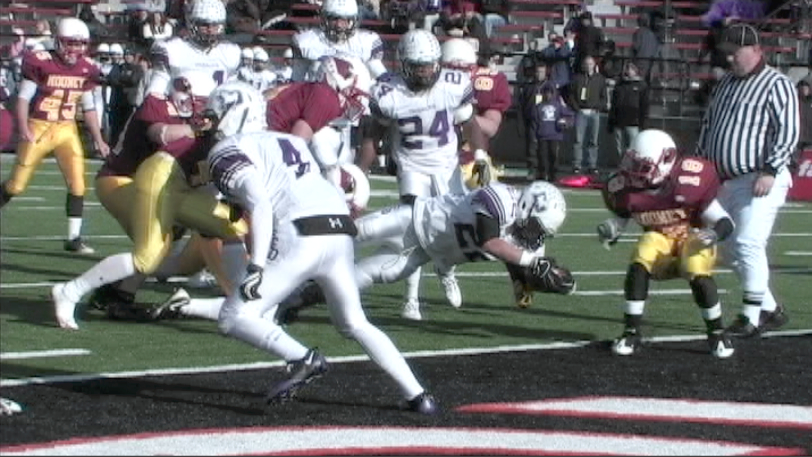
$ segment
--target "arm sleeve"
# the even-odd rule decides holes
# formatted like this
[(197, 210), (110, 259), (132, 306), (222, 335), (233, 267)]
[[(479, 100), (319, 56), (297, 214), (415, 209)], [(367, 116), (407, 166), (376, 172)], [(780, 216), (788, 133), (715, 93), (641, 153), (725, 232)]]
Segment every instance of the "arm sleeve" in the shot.
[(258, 174), (252, 167), (251, 171), (245, 172), (241, 178), (230, 192), (231, 198), (250, 213), (251, 263), (261, 266), (264, 266), (270, 250), (273, 237), (273, 208), (271, 202), (265, 195), (265, 191)]
[(773, 88), (769, 98), (769, 112), (773, 126), (770, 130), (771, 142), (768, 138), (767, 144), (771, 144), (772, 148), (767, 156), (765, 165), (775, 171), (787, 166), (796, 148), (800, 135), (799, 128), (800, 124), (799, 109), (799, 101), (796, 89), (788, 78), (780, 78)]
[(704, 226), (713, 229), (717, 234), (719, 240), (723, 241), (734, 231), (735, 226), (729, 214), (715, 198), (701, 215), (701, 219)]

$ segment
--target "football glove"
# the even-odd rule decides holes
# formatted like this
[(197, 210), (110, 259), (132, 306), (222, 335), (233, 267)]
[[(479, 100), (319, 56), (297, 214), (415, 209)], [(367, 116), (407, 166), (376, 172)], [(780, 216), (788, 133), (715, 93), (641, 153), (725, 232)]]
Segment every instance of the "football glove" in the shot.
[(605, 249), (609, 250), (615, 244), (616, 244), (620, 236), (620, 229), (615, 218), (610, 218), (599, 224), (597, 228), (598, 239)]
[(255, 264), (252, 263), (247, 266), (247, 273), (239, 287), (240, 294), (243, 300), (250, 301), (262, 298), (258, 291), (263, 279), (263, 268)]
[(475, 159), (472, 174), (474, 176), (479, 187), (483, 187), (488, 185), (492, 179), (490, 161), (489, 155), (483, 150), (479, 149), (475, 151)]
[(574, 292), (576, 288), (576, 283), (570, 271), (563, 267), (558, 266), (553, 258), (543, 257), (537, 257), (529, 267), (525, 277), (529, 286), (536, 291), (544, 293), (552, 293), (568, 295)]

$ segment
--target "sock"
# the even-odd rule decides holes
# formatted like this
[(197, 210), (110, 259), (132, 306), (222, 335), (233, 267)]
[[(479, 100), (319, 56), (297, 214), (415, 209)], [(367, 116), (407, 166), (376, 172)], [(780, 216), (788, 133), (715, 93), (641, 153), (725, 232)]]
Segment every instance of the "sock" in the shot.
[(777, 303), (770, 289), (768, 288), (761, 303), (761, 310), (768, 312), (774, 312), (777, 308)]
[(645, 300), (627, 300), (624, 309), (624, 323), (627, 329), (631, 329), (638, 330), (641, 325), (645, 304)]
[(81, 235), (81, 230), (83, 221), (82, 217), (68, 217), (68, 240), (73, 240), (77, 238)]
[(370, 358), (388, 374), (399, 386), (404, 396), (408, 401), (421, 393), (425, 390), (418, 381), (402, 355), (388, 336), (368, 321), (364, 324), (356, 325), (351, 336), (359, 343)]
[(722, 312), (720, 303), (716, 303), (715, 305), (709, 308), (700, 308), (702, 317), (705, 322), (708, 334), (718, 330), (722, 330), (724, 328), (722, 318)]
[(180, 308), (180, 311), (183, 315), (217, 321), (223, 304), (226, 297), (216, 297), (214, 298), (196, 298), (191, 300), (189, 304)]
[(64, 290), (68, 297), (77, 302), (87, 293), (104, 285), (118, 281), (132, 275), (136, 272), (131, 252), (109, 256), (96, 264), (80, 276), (66, 283)]
[(743, 315), (747, 317), (752, 324), (757, 327), (760, 322), (760, 318), (761, 306), (758, 304), (749, 304), (745, 303), (743, 307)]
[(406, 300), (409, 301), (419, 301), (419, 289), (422, 267), (416, 269), (413, 273), (406, 278), (406, 289), (407, 287)]
[(0, 208), (4, 207), (14, 196), (12, 194), (8, 193), (5, 187), (5, 183), (3, 183), (2, 187), (0, 190)]
[(377, 157), (378, 166), (382, 168), (386, 166), (386, 156), (382, 154), (378, 154)]

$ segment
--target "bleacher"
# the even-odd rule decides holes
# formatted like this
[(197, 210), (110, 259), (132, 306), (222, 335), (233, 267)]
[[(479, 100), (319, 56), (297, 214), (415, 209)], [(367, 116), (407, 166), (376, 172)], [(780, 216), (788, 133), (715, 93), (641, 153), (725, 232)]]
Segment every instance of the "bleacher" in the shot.
[[(656, 66), (660, 72), (656, 78), (666, 90), (687, 91), (693, 86), (689, 81), (703, 81), (711, 78), (711, 73), (703, 54), (704, 42), (708, 32), (698, 14), (707, 9), (708, 1), (634, 0), (590, 0), (587, 8), (593, 12), (596, 25), (602, 28), (607, 39), (615, 41), (617, 58), (628, 58), (631, 54), (631, 43), (638, 15), (644, 12), (669, 12), (663, 54), (673, 61)], [(511, 12), (508, 25), (496, 28), (490, 40), (492, 49), (503, 56), (500, 67), (511, 81), (515, 80), (515, 68), (531, 41), (536, 40), (540, 49), (547, 45), (546, 35), (552, 30), (560, 34), (570, 17), (571, 6), (581, 5), (581, 0), (510, 0)], [(6, 45), (12, 38), (11, 27), (19, 27), (27, 34), (33, 34), (37, 20), (48, 19), (53, 23), (60, 17), (77, 15), (83, 4), (94, 4), (94, 11), (114, 38), (106, 41), (126, 42), (127, 22), (126, 0), (49, 0), (13, 3), (0, 8), (0, 42)], [(770, 64), (786, 69), (794, 65), (805, 66), (812, 29), (807, 18), (804, 24), (793, 24), (789, 18), (776, 15), (759, 22)], [(263, 30), (256, 35), (256, 44), (267, 48), (274, 62), (279, 62), (283, 51), (289, 44), (293, 30)], [(390, 64), (394, 62), (396, 45), (400, 35), (393, 30), (390, 22), (383, 20), (364, 20), (362, 26), (379, 32), (385, 44), (386, 56), (384, 60)], [(317, 25), (316, 6), (308, 3), (295, 4), (287, 20), (299, 27), (311, 27)]]

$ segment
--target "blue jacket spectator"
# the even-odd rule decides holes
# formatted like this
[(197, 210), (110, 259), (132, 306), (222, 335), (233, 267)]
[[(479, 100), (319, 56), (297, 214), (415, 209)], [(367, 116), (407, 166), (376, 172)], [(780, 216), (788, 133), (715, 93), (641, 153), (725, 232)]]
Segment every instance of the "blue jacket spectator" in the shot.
[(558, 89), (568, 85), (571, 79), (571, 68), (570, 60), (572, 56), (572, 50), (562, 37), (552, 33), (549, 39), (550, 43), (541, 53), (542, 59), (550, 67), (550, 74), (549, 79), (556, 84)]

